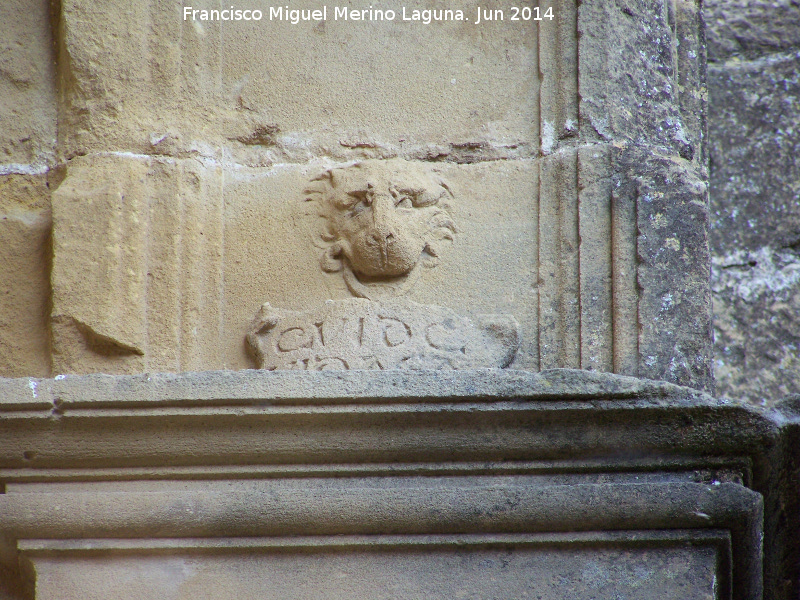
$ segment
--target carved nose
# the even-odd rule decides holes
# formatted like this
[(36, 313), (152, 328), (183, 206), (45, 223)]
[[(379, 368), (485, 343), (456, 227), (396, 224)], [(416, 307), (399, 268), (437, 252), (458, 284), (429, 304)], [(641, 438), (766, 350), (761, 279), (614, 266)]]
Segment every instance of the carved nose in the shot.
[(390, 244), (394, 242), (395, 236), (391, 230), (387, 231), (381, 231), (376, 228), (372, 231), (370, 235), (370, 239), (377, 245)]
[(394, 201), (391, 196), (383, 195), (375, 195), (372, 206), (373, 214), (373, 230), (371, 234), (372, 239), (377, 243), (382, 244), (389, 244), (393, 242), (395, 238), (395, 234), (393, 221), (394, 205)]

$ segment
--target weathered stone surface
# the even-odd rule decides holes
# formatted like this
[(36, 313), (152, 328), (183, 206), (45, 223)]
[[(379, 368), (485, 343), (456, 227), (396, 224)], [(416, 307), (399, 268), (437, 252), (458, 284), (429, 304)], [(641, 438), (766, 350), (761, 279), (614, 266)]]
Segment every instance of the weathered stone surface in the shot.
[(510, 598), (550, 600), (611, 600), (622, 597), (640, 598), (645, 592), (663, 600), (708, 600), (716, 587), (717, 563), (721, 556), (721, 548), (697, 546), (652, 548), (607, 548), (602, 547), (583, 550), (523, 547), (473, 548), (462, 543), (453, 547), (415, 549), (396, 551), (365, 547), (341, 553), (329, 550), (218, 555), (209, 557), (187, 555), (152, 558), (58, 558), (51, 556), (35, 559), (37, 579), (37, 598), (52, 600), (83, 596), (90, 589), (117, 600), (140, 600), (166, 596), (178, 600), (289, 598), (298, 600), (337, 599), (393, 600), (397, 598), (442, 600), (461, 599), (506, 600)]
[(401, 299), (374, 302), (364, 299), (351, 299), (336, 302), (330, 301), (316, 311), (302, 312), (277, 310), (266, 304), (259, 311), (248, 339), (259, 367), (267, 370), (284, 369), (306, 370), (397, 369), (467, 369), (507, 367), (513, 360), (519, 344), (519, 326), (511, 315), (479, 315), (477, 325), (450, 310), (439, 307), (422, 305)]
[[(800, 49), (800, 5), (794, 0), (705, 0), (704, 5), (705, 18), (708, 30), (708, 51), (709, 61), (714, 62), (724, 61), (732, 56), (742, 57), (746, 60), (753, 59), (775, 52), (782, 52)], [(717, 101), (712, 100), (716, 106)]]
[[(326, 21), (304, 21), (293, 25), (287, 20), (269, 20), (268, 10), (262, 21), (214, 22), (184, 19), (183, 5), (152, 0), (132, 4), (119, 0), (98, 4), (90, 0), (72, 0), (63, 3), (61, 53), (67, 111), (60, 128), (61, 153), (65, 156), (109, 150), (211, 156), (253, 166), (306, 161), (314, 155), (339, 160), (397, 154), (434, 157), (463, 154), (476, 145), (500, 156), (530, 156), (537, 150), (538, 92), (536, 29), (528, 23), (488, 22), (482, 26), (451, 20), (428, 24), (403, 22), (400, 13), (394, 21), (335, 20), (331, 4)], [(479, 2), (471, 0), (457, 7), (474, 22)], [(317, 2), (304, 1), (291, 8), (316, 9)], [(220, 8), (206, 1), (193, 3), (194, 9)]]
[(55, 373), (78, 372), (132, 373), (147, 370), (172, 371), (199, 369), (210, 365), (223, 366), (219, 349), (223, 232), (220, 174), (216, 169), (204, 169), (192, 161), (159, 158), (107, 155), (76, 158), (69, 162), (64, 180), (53, 195), (54, 243), (52, 328), (53, 332), (53, 364)]
[(0, 372), (7, 376), (46, 376), (50, 374), (50, 346), (48, 320), (50, 289), (49, 281), (51, 216), (48, 184), (45, 176), (8, 175), (0, 177)]
[[(56, 192), (52, 327), (54, 371), (123, 373), (252, 367), (244, 340), (252, 314), (264, 301), (281, 310), (317, 310), (326, 300), (406, 294), (410, 301), (447, 308), (474, 321), (479, 314), (508, 314), (519, 322), (522, 334), (513, 367), (536, 370), (568, 367), (655, 377), (710, 390), (708, 351), (699, 338), (708, 332), (704, 220), (693, 207), (703, 203), (705, 108), (702, 23), (697, 3), (649, 1), (542, 4), (539, 11), (555, 15), (536, 24), (506, 18), (475, 23), (477, 3), (459, 6), (471, 20), (436, 23), (331, 20), (293, 25), (279, 18), (257, 22), (208, 22), (185, 18), (181, 5), (150, 2), (129, 5), (70, 0), (54, 8), (60, 105), (58, 155), (65, 163), (66, 179)], [(355, 172), (374, 186), (369, 203), (342, 201), (366, 190), (350, 189)], [(688, 291), (671, 308), (662, 306), (672, 287)], [(315, 211), (323, 212), (329, 226), (320, 237)], [(408, 201), (416, 218), (399, 219)], [(672, 255), (657, 248), (670, 239)]]
[(336, 399), (371, 397), (398, 399), (407, 396), (434, 399), (448, 398), (477, 399), (484, 397), (507, 400), (520, 396), (541, 400), (562, 396), (582, 401), (593, 398), (612, 399), (641, 399), (652, 406), (675, 402), (695, 406), (708, 406), (716, 404), (712, 397), (699, 391), (667, 383), (581, 370), (557, 369), (534, 373), (513, 369), (495, 370), (462, 372), (440, 371), (394, 371), (373, 373), (366, 377), (359, 373), (279, 372), (267, 373), (255, 370), (202, 372), (177, 374), (163, 373), (117, 376), (104, 374), (82, 375), (59, 375), (52, 379), (30, 378), (0, 379), (4, 410), (45, 410), (112, 406), (118, 402), (132, 406), (193, 404), (223, 398), (233, 402), (266, 401), (270, 404), (335, 403)]
[[(208, 169), (190, 159), (112, 155), (74, 158), (69, 164), (66, 178), (55, 194), (54, 305), (55, 373), (201, 370), (211, 365), (238, 369), (253, 367), (244, 342), (254, 312), (265, 301), (281, 309), (310, 310), (330, 299), (344, 299), (353, 296), (340, 272), (327, 273), (320, 268), (320, 221), (317, 203), (305, 201), (308, 182), (325, 170), (316, 165), (291, 167), (276, 171)], [(536, 188), (536, 169), (533, 161), (496, 162), (477, 165), (447, 165), (441, 172), (461, 195), (448, 206), (462, 234), (455, 240), (439, 239), (450, 219), (421, 233), (427, 248), (437, 247), (439, 264), (434, 270), (423, 266), (408, 295), (414, 301), (457, 309), (467, 306), (466, 316), (505, 312), (518, 320), (523, 330), (536, 332), (535, 257), (535, 215), (529, 199)], [(520, 365), (537, 367), (535, 333), (521, 342)], [(482, 234), (487, 219), (494, 223), (490, 237)], [(427, 208), (445, 217), (442, 206)], [(418, 258), (432, 261), (427, 250)]]
[(50, 375), (50, 349), (47, 317), (49, 297), (50, 229), (49, 184), (56, 182), (57, 176), (47, 176), (47, 169), (54, 163), (56, 138), (56, 80), (49, 15), (51, 3), (46, 0), (9, 0), (0, 4), (0, 373), (7, 376)]
[[(579, 37), (578, 88), (580, 100), (577, 141), (598, 144), (593, 158), (588, 147), (579, 158), (579, 185), (582, 190), (579, 210), (606, 206), (611, 219), (607, 237), (612, 240), (609, 267), (595, 257), (609, 252), (600, 245), (597, 253), (589, 245), (594, 237), (596, 245), (604, 236), (591, 231), (607, 222), (603, 210), (579, 216), (588, 223), (566, 239), (585, 246), (584, 256), (591, 257), (580, 280), (580, 309), (591, 305), (601, 315), (605, 303), (614, 323), (611, 341), (595, 328), (581, 345), (582, 351), (593, 346), (612, 347), (612, 357), (599, 360), (613, 361), (615, 371), (713, 389), (711, 307), (707, 284), (709, 272), (707, 166), (705, 131), (706, 106), (704, 32), (699, 6), (694, 2), (659, 3), (646, 1), (621, 3), (601, 1), (581, 4), (577, 14)], [(570, 366), (592, 366), (592, 361), (575, 352)], [(604, 286), (611, 289), (611, 301), (600, 300)], [(571, 135), (563, 135), (558, 145), (574, 144)], [(597, 315), (588, 314), (587, 323), (597, 323)], [(620, 45), (608, 45), (608, 39), (620, 39)], [(603, 193), (611, 197), (600, 203)], [(578, 259), (578, 272), (584, 270)]]
[(714, 110), (710, 113), (712, 222), (710, 239), (713, 253), (712, 288), (714, 292), (717, 392), (721, 395), (767, 404), (800, 390), (800, 249), (800, 169), (796, 160), (800, 127), (800, 37), (800, 9), (795, 2), (736, 2), (715, 0), (706, 4), (709, 23), (710, 57), (714, 60), (709, 69), (710, 100)]
[[(717, 204), (714, 272), (722, 390), (752, 400), (796, 391), (798, 287), (797, 113), (798, 9), (795, 1), (709, 0), (706, 4), (720, 111), (707, 112), (703, 3), (695, 0), (541, 0), (554, 21), (471, 23), (300, 22), (214, 23), (186, 20), (179, 2), (7, 1), (0, 15), (0, 177), (0, 347), (0, 374), (49, 374), (48, 307), (55, 372), (139, 373), (0, 380), (0, 580), (0, 596), (25, 597), (25, 577), (38, 577), (38, 597), (350, 597), (613, 598), (631, 596), (789, 600), (797, 596), (800, 432), (796, 401), (764, 409), (712, 396), (710, 319), (706, 120), (711, 119)], [(255, 371), (245, 341), (253, 313), (266, 301), (250, 339), (264, 367), (373, 368), (373, 372)], [(49, 182), (55, 190), (51, 308), (48, 304)], [(608, 375), (610, 371), (690, 386)], [(44, 176), (56, 153), (64, 166)], [(54, 150), (57, 81), (59, 146)], [(466, 370), (399, 370), (407, 366)]]
[(713, 281), (715, 322), (717, 394), (727, 397), (743, 398), (758, 404), (771, 404), (786, 396), (800, 392), (800, 334), (800, 256), (790, 248), (776, 248), (766, 245), (755, 251), (743, 250), (714, 258)]
[[(145, 302), (143, 297), (145, 282), (144, 230), (139, 221), (145, 212), (141, 196), (128, 192), (132, 180), (143, 179), (145, 167), (142, 163), (126, 163), (130, 170), (121, 171), (119, 161), (107, 160), (72, 161), (65, 179), (53, 195), (54, 240), (53, 291), (53, 325), (55, 365), (56, 372), (70, 371), (78, 365), (89, 371), (136, 372), (144, 366), (140, 358), (145, 352)], [(125, 363), (121, 371), (110, 363)]]
[(800, 242), (800, 187), (800, 167), (796, 159), (800, 119), (800, 52), (767, 56), (751, 61), (733, 60), (712, 65), (710, 71), (715, 109), (710, 122), (713, 145), (711, 182), (714, 194), (714, 220), (710, 234), (716, 255), (722, 257), (740, 252), (754, 252), (767, 245), (775, 249), (791, 248)]
[(639, 375), (654, 379), (663, 379), (687, 385), (695, 385), (709, 391), (713, 390), (713, 380), (710, 294), (707, 283), (709, 260), (708, 233), (708, 197), (707, 186), (697, 165), (680, 157), (652, 155), (637, 148), (620, 156), (620, 161), (630, 169), (629, 173), (634, 183), (621, 182), (616, 186), (618, 197), (623, 199), (634, 190), (637, 209), (637, 283), (639, 287)]
[[(664, 3), (659, 0), (640, 0), (622, 3), (608, 0), (580, 3), (578, 16), (579, 46), (580, 138), (589, 141), (603, 141), (648, 146), (690, 160), (696, 159), (698, 165), (704, 167), (702, 122), (705, 103), (685, 103), (688, 95), (702, 98), (705, 88), (702, 25), (697, 4), (693, 2)], [(608, 44), (609, 39), (619, 40), (617, 44)]]
[(47, 0), (6, 0), (0, 7), (0, 177), (9, 173), (42, 174), (54, 162), (56, 142), (56, 79), (50, 21), (51, 3)]

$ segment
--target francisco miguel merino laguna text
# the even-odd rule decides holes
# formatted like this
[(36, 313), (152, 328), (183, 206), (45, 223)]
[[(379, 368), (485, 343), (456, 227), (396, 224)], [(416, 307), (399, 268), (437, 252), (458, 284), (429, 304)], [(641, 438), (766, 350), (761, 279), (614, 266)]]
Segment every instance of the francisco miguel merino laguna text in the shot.
[[(415, 9), (409, 10), (403, 6), (399, 12), (391, 9), (376, 9), (371, 6), (364, 9), (354, 9), (348, 6), (332, 6), (330, 12), (326, 4), (316, 9), (291, 9), (287, 6), (269, 7), (268, 11), (235, 9), (232, 5), (229, 9), (216, 10), (196, 9), (190, 6), (183, 7), (183, 20), (202, 21), (259, 21), (266, 19), (273, 21), (284, 21), (295, 25), (303, 21), (327, 21), (330, 14), (337, 21), (415, 21), (427, 24), (436, 21), (468, 21), (461, 9)], [(552, 8), (548, 8), (544, 15), (540, 15), (538, 7), (525, 7), (521, 8), (511, 7), (508, 21), (540, 21), (544, 19), (553, 20)], [(501, 21), (505, 19), (504, 11), (499, 9), (482, 9), (478, 7), (475, 23), (479, 24), (484, 21)]]
[(237, 9), (233, 7), (221, 10), (200, 10), (189, 6), (183, 7), (183, 20), (202, 21), (260, 21), (264, 19), (272, 21), (284, 21), (295, 24), (305, 21), (327, 21), (330, 15), (334, 20), (353, 21), (419, 21), (426, 24), (436, 21), (465, 21), (463, 10), (440, 9), (408, 10), (403, 6), (400, 12), (390, 9), (375, 9), (371, 6), (366, 9), (354, 9), (348, 6), (334, 6), (329, 10), (328, 5), (315, 9), (291, 9), (287, 6), (271, 7), (266, 11)]

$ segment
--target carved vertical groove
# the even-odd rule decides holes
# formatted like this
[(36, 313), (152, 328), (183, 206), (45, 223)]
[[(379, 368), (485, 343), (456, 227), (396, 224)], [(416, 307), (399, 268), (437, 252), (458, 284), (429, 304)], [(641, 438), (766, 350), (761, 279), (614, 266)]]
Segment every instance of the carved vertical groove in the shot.
[[(580, 368), (636, 375), (638, 371), (638, 317), (636, 197), (628, 185), (615, 189), (619, 153), (608, 143), (614, 126), (603, 107), (607, 99), (608, 61), (602, 50), (608, 46), (602, 34), (609, 7), (603, 2), (581, 5), (577, 2), (558, 3), (548, 0), (540, 3), (542, 14), (551, 7), (557, 18), (539, 22), (540, 127), (539, 216), (539, 364), (541, 369), (560, 367)], [(582, 23), (593, 21), (590, 35), (581, 37)], [(580, 86), (588, 81), (590, 98), (582, 98)]]
[(555, 178), (553, 159), (546, 158), (539, 162), (539, 249), (538, 253), (539, 271), (538, 277), (539, 291), (538, 297), (539, 315), (539, 360), (540, 370), (559, 367), (559, 358), (562, 354), (561, 348), (563, 340), (559, 326), (558, 267), (558, 237), (552, 224), (558, 217), (557, 197), (553, 189)]
[[(175, 101), (182, 96), (180, 84), (181, 56), (183, 32), (183, 26), (174, 27), (175, 6), (167, 2), (150, 2), (148, 7), (149, 11), (149, 28), (159, 33), (148, 36), (148, 50), (151, 57), (157, 57), (157, 60), (148, 60), (149, 72), (151, 84), (149, 88), (156, 97), (156, 101), (161, 105)], [(168, 29), (163, 29), (165, 24), (169, 24)]]
[(611, 218), (612, 222), (611, 237), (613, 308), (613, 373), (634, 376), (638, 376), (638, 355), (639, 323), (636, 250), (637, 246), (637, 220), (636, 195), (622, 188), (612, 190), (611, 199)]
[(560, 248), (560, 260), (561, 264), (559, 288), (562, 299), (562, 324), (564, 339), (563, 368), (581, 368), (581, 306), (580, 253), (578, 179), (578, 152), (574, 149), (565, 149), (561, 165), (562, 174), (559, 189), (559, 201), (561, 208), (559, 216)]
[(221, 195), (219, 191), (220, 167), (210, 172), (202, 168), (185, 164), (178, 172), (184, 213), (183, 237), (181, 247), (181, 359), (181, 370), (202, 370), (220, 367), (218, 350), (220, 346), (219, 323), (221, 307), (222, 253)]
[(153, 305), (148, 312), (148, 331), (150, 342), (148, 368), (159, 371), (180, 371), (181, 266), (182, 208), (176, 180), (170, 176), (173, 167), (154, 161), (148, 178), (151, 183), (149, 214), (151, 234), (148, 273), (148, 303)]
[(578, 135), (578, 85), (577, 66), (578, 54), (577, 19), (577, 3), (542, 0), (539, 4), (542, 15), (551, 9), (555, 19), (538, 21), (540, 88), (540, 151), (542, 155), (539, 174), (538, 247), (539, 281), (539, 368), (581, 368), (581, 339), (580, 274), (577, 152), (568, 145)]
[(611, 183), (609, 175), (609, 152), (607, 146), (597, 145), (582, 148), (578, 151), (580, 263), (580, 298), (581, 368), (608, 372), (613, 370), (612, 299), (612, 244)]
[(535, 220), (532, 230), (536, 238), (532, 242), (533, 258), (531, 267), (534, 273), (533, 285), (531, 290), (532, 305), (534, 313), (534, 330), (530, 333), (531, 339), (528, 345), (532, 358), (532, 366), (541, 369), (541, 359), (540, 342), (542, 333), (541, 318), (541, 305), (540, 298), (542, 278), (541, 273), (540, 248), (540, 228), (541, 220), (540, 209), (541, 187), (541, 163), (537, 161), (533, 174), (535, 178), (534, 186), (535, 194), (532, 215)]
[(202, 246), (204, 241), (201, 237), (202, 229), (202, 214), (197, 204), (203, 192), (199, 174), (194, 177), (188, 177), (182, 170), (177, 173), (179, 189), (179, 200), (182, 212), (181, 240), (179, 261), (181, 278), (179, 287), (180, 291), (180, 370), (190, 370), (198, 361), (192, 360), (194, 351), (198, 343), (198, 335), (205, 326), (199, 318), (203, 302), (204, 283)]
[(573, 149), (564, 149), (557, 154), (542, 159), (540, 165), (539, 245), (540, 293), (539, 298), (540, 362), (541, 368), (580, 368), (580, 313), (579, 298), (580, 292), (578, 241), (577, 152)]
[[(223, 168), (218, 171), (219, 178), (218, 183), (218, 196), (216, 221), (219, 225), (218, 232), (219, 237), (217, 242), (218, 254), (218, 284), (217, 337), (217, 347), (221, 349), (225, 335), (225, 316), (227, 309), (225, 290), (225, 263), (226, 231), (225, 227), (226, 223), (225, 169)], [(218, 351), (215, 361), (217, 368), (228, 368), (228, 362), (222, 358), (222, 353)], [(223, 165), (225, 162), (225, 155), (223, 150)]]

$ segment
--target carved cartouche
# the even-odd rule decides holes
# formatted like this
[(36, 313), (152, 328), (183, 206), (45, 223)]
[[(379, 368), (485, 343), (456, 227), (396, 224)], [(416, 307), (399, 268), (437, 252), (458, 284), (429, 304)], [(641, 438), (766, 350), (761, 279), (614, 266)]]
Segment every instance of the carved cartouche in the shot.
[(387, 160), (368, 160), (349, 167), (328, 170), (315, 180), (307, 198), (318, 203), (321, 215), (326, 221), (321, 237), (324, 247), (320, 266), (327, 272), (344, 271), (345, 280), (355, 296), (370, 297), (372, 290), (390, 291), (389, 295), (401, 293), (413, 279), (419, 265), (434, 266), (437, 255), (436, 242), (453, 237), (456, 227), (442, 203), (453, 196), (446, 183), (434, 172), (418, 164), (399, 159)]

